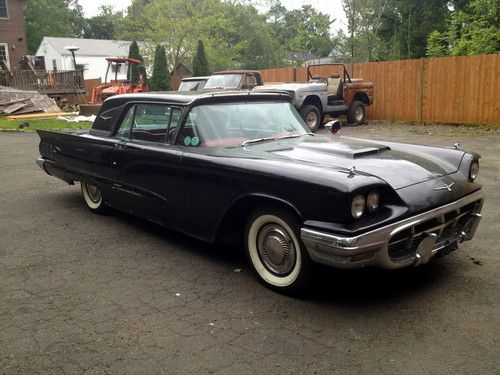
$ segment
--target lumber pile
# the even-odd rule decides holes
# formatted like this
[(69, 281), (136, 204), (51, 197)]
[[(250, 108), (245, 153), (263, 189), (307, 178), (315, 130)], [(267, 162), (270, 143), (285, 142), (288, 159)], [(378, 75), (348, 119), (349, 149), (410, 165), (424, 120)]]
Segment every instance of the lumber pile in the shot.
[(44, 94), (41, 94), (36, 91), (28, 91), (15, 89), (3, 86), (0, 86), (0, 114), (9, 115), (18, 115), (32, 113), (46, 113), (61, 112), (55, 101), (51, 98)]

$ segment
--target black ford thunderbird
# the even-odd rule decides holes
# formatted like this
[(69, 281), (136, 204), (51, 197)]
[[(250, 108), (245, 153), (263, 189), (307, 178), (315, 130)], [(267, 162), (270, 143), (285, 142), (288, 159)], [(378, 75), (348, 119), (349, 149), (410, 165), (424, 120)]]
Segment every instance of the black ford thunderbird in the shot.
[(458, 243), (472, 238), (479, 222), (483, 198), (480, 185), (475, 182), (479, 169), (479, 155), (461, 150), (459, 146), (442, 148), (340, 137), (336, 135), (320, 136), (311, 134), (291, 103), (292, 98), (286, 93), (225, 92), (221, 93), (169, 93), (124, 95), (113, 97), (105, 101), (90, 131), (64, 132), (39, 131), (41, 156), (36, 162), (47, 173), (69, 183), (80, 182), (84, 202), (93, 212), (102, 212), (111, 207), (142, 217), (206, 241), (244, 241), (249, 261), (261, 281), (277, 290), (292, 292), (305, 286), (311, 275), (314, 262), (342, 268), (377, 266), (392, 269), (423, 264), (435, 256), (444, 255), (457, 248)]

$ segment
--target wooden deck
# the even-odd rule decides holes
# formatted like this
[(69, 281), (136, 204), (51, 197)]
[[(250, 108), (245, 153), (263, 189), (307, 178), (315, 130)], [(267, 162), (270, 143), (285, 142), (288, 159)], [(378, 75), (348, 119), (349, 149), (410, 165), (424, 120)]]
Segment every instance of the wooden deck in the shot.
[(0, 71), (0, 86), (5, 86), (23, 90), (35, 90), (41, 93), (47, 94), (51, 96), (75, 94), (83, 94), (86, 92), (84, 84), (83, 71), (77, 71), (30, 70), (11, 71), (10, 72)]

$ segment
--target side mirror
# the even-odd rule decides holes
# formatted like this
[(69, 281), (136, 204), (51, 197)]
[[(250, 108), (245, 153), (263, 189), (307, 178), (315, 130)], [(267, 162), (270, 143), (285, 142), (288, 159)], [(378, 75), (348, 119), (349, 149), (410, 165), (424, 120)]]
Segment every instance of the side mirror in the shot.
[(339, 131), (340, 131), (342, 126), (340, 120), (333, 120), (324, 125), (327, 130), (332, 133), (335, 134)]

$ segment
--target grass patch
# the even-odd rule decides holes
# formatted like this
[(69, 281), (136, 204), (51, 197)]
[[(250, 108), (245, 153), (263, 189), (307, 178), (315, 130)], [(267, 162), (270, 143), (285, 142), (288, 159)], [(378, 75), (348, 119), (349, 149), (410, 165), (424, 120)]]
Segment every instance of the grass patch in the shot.
[[(4, 116), (0, 116), (0, 131), (13, 131), (32, 132), (38, 129), (45, 130), (63, 130), (86, 129), (91, 128), (92, 124), (91, 122), (67, 122), (63, 120), (58, 120), (54, 118), (46, 119), (36, 119), (14, 120), (7, 120)], [(20, 128), (19, 127), (22, 123), (28, 123), (30, 127)]]

